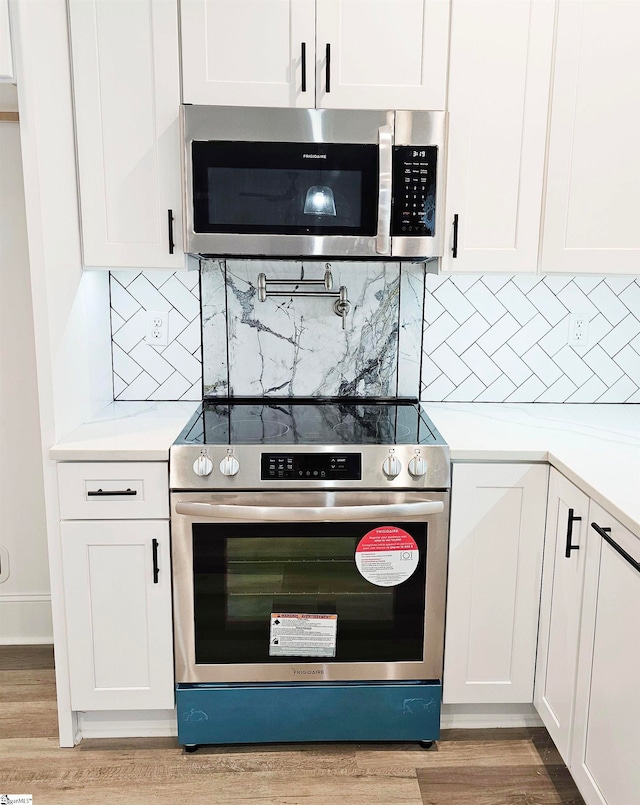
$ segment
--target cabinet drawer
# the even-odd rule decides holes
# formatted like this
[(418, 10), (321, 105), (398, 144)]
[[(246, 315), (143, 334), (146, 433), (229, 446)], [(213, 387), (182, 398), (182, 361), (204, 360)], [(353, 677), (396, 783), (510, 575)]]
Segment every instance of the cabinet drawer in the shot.
[(92, 463), (58, 463), (60, 514), (62, 520), (82, 519), (86, 520), (101, 519), (169, 518), (168, 485), (168, 467), (166, 462), (96, 462)]

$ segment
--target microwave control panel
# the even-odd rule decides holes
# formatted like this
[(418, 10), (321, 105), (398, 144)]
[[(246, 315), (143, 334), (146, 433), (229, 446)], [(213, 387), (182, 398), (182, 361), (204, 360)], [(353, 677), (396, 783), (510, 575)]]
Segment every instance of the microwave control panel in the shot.
[(393, 184), (392, 191), (393, 201), (391, 234), (398, 236), (433, 236), (435, 228), (435, 211), (437, 146), (411, 146), (395, 146), (393, 150)]
[(261, 453), (261, 480), (362, 480), (361, 453)]

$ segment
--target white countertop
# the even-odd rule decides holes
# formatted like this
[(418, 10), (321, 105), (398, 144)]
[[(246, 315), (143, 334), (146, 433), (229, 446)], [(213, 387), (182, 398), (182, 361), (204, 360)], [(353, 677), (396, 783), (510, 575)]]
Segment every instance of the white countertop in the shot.
[(620, 405), (424, 403), (423, 407), (449, 445), (452, 461), (547, 461), (599, 503), (623, 524), (640, 537), (640, 405)]
[[(620, 405), (424, 403), (424, 408), (449, 445), (452, 461), (548, 461), (640, 537), (640, 405)], [(60, 461), (143, 461), (168, 460), (170, 446), (196, 408), (197, 402), (114, 402), (105, 408), (92, 420), (62, 439), (49, 450), (50, 459)]]
[(140, 461), (169, 460), (169, 447), (187, 423), (199, 403), (193, 402), (113, 402), (100, 411), (91, 421), (84, 424), (56, 443), (49, 451), (49, 458), (58, 461)]

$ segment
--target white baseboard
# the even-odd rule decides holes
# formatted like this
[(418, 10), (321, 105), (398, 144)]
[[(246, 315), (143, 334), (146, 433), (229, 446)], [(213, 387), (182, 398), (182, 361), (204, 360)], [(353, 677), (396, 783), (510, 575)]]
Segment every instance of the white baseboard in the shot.
[(441, 729), (469, 729), (492, 728), (537, 727), (544, 725), (533, 705), (529, 704), (515, 704), (473, 705), (469, 704), (451, 705), (444, 704), (442, 708)]
[(47, 594), (25, 594), (23, 595), (0, 595), (0, 645), (53, 644), (53, 633), (51, 607), (51, 596)]
[(77, 712), (79, 733), (82, 738), (113, 738), (172, 737), (177, 735), (177, 720), (175, 710), (152, 710), (148, 711), (95, 711)]

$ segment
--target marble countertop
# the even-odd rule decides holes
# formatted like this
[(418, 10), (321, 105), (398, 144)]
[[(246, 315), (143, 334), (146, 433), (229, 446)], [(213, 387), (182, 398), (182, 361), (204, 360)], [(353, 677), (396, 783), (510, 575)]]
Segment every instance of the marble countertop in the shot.
[(424, 403), (423, 407), (450, 446), (452, 461), (547, 461), (640, 537), (640, 405), (628, 405)]
[[(424, 403), (423, 407), (450, 446), (452, 461), (545, 461), (554, 466), (640, 537), (640, 405)], [(50, 458), (57, 461), (79, 461), (168, 460), (170, 446), (199, 404), (195, 402), (114, 402), (102, 410), (95, 418), (56, 443), (49, 451)]]
[(195, 402), (113, 402), (100, 411), (93, 419), (75, 430), (52, 446), (49, 451), (49, 458), (58, 461), (141, 461), (168, 460), (170, 446), (181, 431), (199, 404)]

